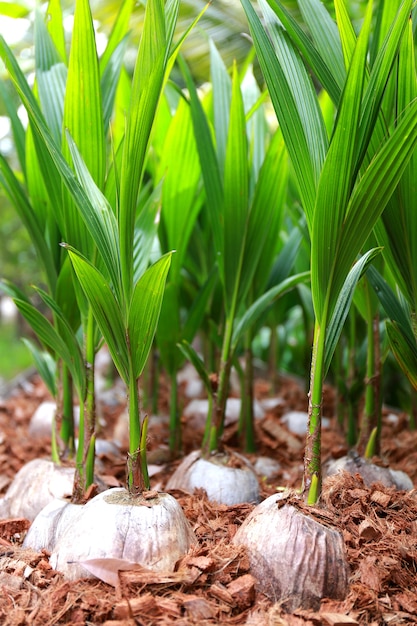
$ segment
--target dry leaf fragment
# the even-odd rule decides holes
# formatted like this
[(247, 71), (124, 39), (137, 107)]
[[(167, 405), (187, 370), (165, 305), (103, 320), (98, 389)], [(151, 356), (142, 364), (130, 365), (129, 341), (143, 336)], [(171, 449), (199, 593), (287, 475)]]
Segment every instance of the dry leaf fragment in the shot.
[(138, 569), (148, 571), (140, 565), (123, 559), (111, 558), (100, 558), (96, 559), (92, 559), (78, 562), (88, 571), (99, 579), (108, 584), (116, 587), (119, 581), (119, 571), (137, 570)]

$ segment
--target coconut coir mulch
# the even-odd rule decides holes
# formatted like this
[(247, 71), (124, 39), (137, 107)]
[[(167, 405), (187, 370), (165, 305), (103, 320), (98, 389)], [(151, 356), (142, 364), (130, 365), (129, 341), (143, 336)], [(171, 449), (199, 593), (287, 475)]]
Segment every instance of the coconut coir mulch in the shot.
[[(417, 491), (403, 492), (377, 484), (367, 488), (359, 475), (342, 474), (325, 480), (321, 506), (313, 509), (298, 505), (323, 523), (339, 529), (343, 533), (350, 569), (350, 592), (343, 602), (323, 600), (319, 612), (298, 610), (290, 615), (284, 613), (280, 606), (256, 591), (256, 582), (251, 575), (244, 548), (231, 544), (232, 536), (254, 506), (246, 504), (227, 507), (209, 502), (203, 492), (192, 495), (175, 492), (198, 538), (198, 546), (179, 563), (177, 571), (169, 575), (138, 570), (119, 572), (115, 588), (97, 579), (68, 582), (49, 565), (47, 553), (37, 553), (20, 547), (30, 522), (24, 519), (0, 520), (0, 624), (7, 626), (71, 624), (78, 625), (86, 624), (164, 626), (175, 623), (179, 626), (210, 624), (261, 626), (335, 626), (349, 624), (384, 625), (417, 624)], [(49, 439), (32, 440), (27, 433), (30, 416), (47, 394), (41, 382), (35, 377), (23, 386), (18, 386), (8, 399), (0, 402), (0, 496), (4, 493), (17, 470), (32, 458), (51, 454)], [(258, 454), (279, 460), (280, 469), (274, 479), (262, 482), (263, 497), (267, 497), (279, 487), (298, 487), (301, 479), (303, 439), (288, 432), (278, 417), (288, 409), (305, 409), (305, 391), (289, 379), (282, 379), (280, 389), (281, 405), (256, 423)], [(417, 486), (417, 433), (408, 431), (405, 415), (399, 415), (396, 420), (385, 416), (381, 458), (393, 468), (405, 470)], [(167, 461), (164, 445), (167, 434), (164, 421), (151, 428), (149, 435), (150, 461), (165, 462), (162, 471), (153, 477), (153, 485), (162, 489), (175, 464)], [(344, 439), (332, 419), (331, 427), (323, 432), (323, 458), (342, 455), (347, 451)], [(123, 483), (124, 469), (123, 458), (102, 457), (102, 473), (110, 486)], [(109, 434), (123, 409), (122, 404), (106, 408), (103, 417), (107, 425), (104, 434)], [(184, 447), (186, 451), (198, 447), (200, 440), (194, 429), (189, 433), (184, 423)], [(232, 426), (225, 433), (226, 443), (232, 448), (237, 442), (236, 428)], [(332, 390), (326, 390), (325, 415), (332, 415)], [(270, 392), (268, 383), (258, 383), (257, 396)], [(162, 397), (160, 410), (165, 413), (167, 400)]]

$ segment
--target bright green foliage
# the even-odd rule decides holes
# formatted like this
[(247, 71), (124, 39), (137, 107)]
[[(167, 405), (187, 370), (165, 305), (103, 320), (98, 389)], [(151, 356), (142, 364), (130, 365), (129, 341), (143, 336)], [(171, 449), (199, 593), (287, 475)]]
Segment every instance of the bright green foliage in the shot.
[[(218, 388), (216, 393), (208, 448), (213, 451), (219, 447), (219, 439), (222, 433), (231, 366), (242, 337), (277, 296), (306, 277), (300, 276), (269, 291), (267, 295), (252, 290), (252, 284), (258, 267), (262, 265), (263, 246), (267, 244), (265, 261), (269, 271), (279, 232), (283, 198), (282, 190), (285, 186), (287, 172), (284, 147), (279, 135), (267, 146), (265, 133), (267, 129), (261, 104), (262, 98), (249, 70), (244, 77), (240, 77), (235, 65), (231, 81), (212, 43), (212, 61), (214, 130), (215, 144), (208, 117), (187, 69), (183, 64), (183, 69), (190, 95), (190, 104), (206, 197), (204, 211), (213, 236), (215, 258), (221, 283), (223, 300), (221, 305), (224, 320), (221, 332), (222, 345), (218, 370)], [(246, 315), (242, 318), (243, 306), (251, 305)]]
[[(102, 192), (105, 181), (107, 151), (106, 138), (123, 59), (123, 39), (127, 29), (132, 4), (129, 0), (123, 3), (101, 63), (97, 56), (93, 24), (88, 0), (77, 0), (69, 60), (66, 68), (59, 19), (61, 15), (59, 2), (51, 2), (47, 10), (51, 18), (48, 32), (41, 18), (37, 17), (35, 44), (38, 75), (39, 105), (13, 56), (3, 39), (0, 43), (1, 54), (20, 97), (28, 112), (31, 124), (27, 144), (33, 166), (30, 172), (30, 191), (33, 196), (35, 213), (6, 162), (2, 163), (9, 192), (29, 228), (50, 279), (51, 296), (42, 291), (41, 295), (53, 312), (54, 326), (41, 316), (27, 300), (17, 300), (18, 305), (35, 328), (42, 342), (62, 360), (74, 379), (81, 403), (85, 403), (85, 425), (81, 413), (80, 440), (86, 439), (76, 455), (81, 491), (93, 479), (91, 458), (94, 442), (94, 401), (93, 374), (94, 356), (98, 343), (96, 320), (106, 339), (121, 375), (129, 385), (131, 404), (131, 450), (136, 453), (140, 444), (140, 431), (137, 382), (151, 347), (159, 314), (170, 255), (144, 273), (148, 262), (143, 251), (150, 252), (155, 230), (147, 226), (139, 238), (134, 235), (135, 224), (145, 225), (147, 220), (136, 218), (138, 195), (153, 119), (164, 82), (179, 3), (170, 3), (165, 11), (162, 0), (148, 3), (133, 83), (122, 157), (112, 168), (115, 206), (111, 206)], [(57, 244), (61, 237), (74, 247), (70, 256), (82, 289), (74, 282)], [(83, 358), (76, 335), (81, 318), (85, 343)], [(85, 479), (82, 467), (87, 456), (90, 460)], [(140, 252), (133, 247), (141, 244), (141, 237), (148, 237)], [(79, 308), (78, 322), (74, 310), (75, 301)], [(153, 214), (145, 203), (145, 216)], [(58, 262), (59, 279), (53, 271)], [(62, 309), (57, 298), (62, 298)]]
[[(311, 10), (315, 4), (318, 16), (323, 10), (318, 1), (306, 3), (314, 41), (322, 43), (313, 47), (284, 11), (280, 2), (270, 4), (280, 18), (285, 14), (289, 31), (285, 32), (267, 5), (261, 2), (271, 40), (267, 36), (251, 4), (246, 0), (242, 0), (262, 68), (293, 165), (311, 236), (311, 285), (316, 322), (311, 373), (310, 404), (310, 421), (305, 459), (305, 489), (320, 483), (320, 433), (322, 384), (325, 372), (326, 329), (337, 311), (336, 304), (343, 289), (351, 291), (357, 282), (346, 283), (351, 268), (402, 176), (416, 145), (417, 133), (416, 103), (410, 105), (404, 112), (397, 126), (385, 141), (375, 141), (380, 122), (381, 105), (386, 85), (405, 32), (411, 9), (411, 0), (402, 2), (387, 35), (381, 42), (371, 69), (367, 65), (368, 44), (372, 14), (372, 2), (369, 2), (366, 16), (357, 41), (342, 2), (335, 2), (338, 30), (347, 72), (339, 99), (335, 85), (340, 85), (342, 71), (340, 62), (336, 63), (332, 83), (327, 78), (333, 67), (329, 62), (327, 41), (337, 42), (335, 26), (329, 27), (329, 19), (316, 20)], [(316, 75), (323, 77), (323, 86), (335, 100), (338, 108), (330, 143), (327, 147), (319, 110), (312, 85), (301, 66), (300, 52), (306, 53), (307, 61)], [(316, 487), (310, 494), (309, 501), (315, 501), (318, 492)], [(319, 37), (321, 30), (330, 37)], [(331, 355), (328, 344), (327, 365)], [(325, 149), (325, 159), (320, 158)]]

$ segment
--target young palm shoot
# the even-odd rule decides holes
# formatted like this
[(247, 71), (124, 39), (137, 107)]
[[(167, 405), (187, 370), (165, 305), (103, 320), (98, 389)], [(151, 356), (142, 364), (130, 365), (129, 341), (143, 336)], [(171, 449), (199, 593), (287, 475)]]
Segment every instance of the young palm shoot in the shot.
[[(187, 68), (183, 65), (189, 92), (195, 134), (205, 188), (207, 216), (212, 229), (223, 299), (222, 310), (224, 317), (217, 377), (214, 381), (207, 370), (203, 377), (209, 390), (211, 412), (207, 418), (203, 455), (198, 450), (187, 457), (168, 482), (168, 488), (180, 488), (193, 491), (196, 487), (203, 487), (211, 499), (230, 504), (249, 500), (256, 501), (260, 494), (257, 478), (244, 459), (239, 457), (240, 467), (228, 467), (229, 457), (222, 449), (221, 438), (223, 431), (231, 368), (242, 339), (274, 299), (306, 278), (306, 273), (291, 277), (258, 296), (253, 303), (249, 300), (251, 284), (271, 225), (276, 223), (275, 214), (280, 208), (276, 206), (280, 184), (279, 158), (282, 147), (277, 137), (270, 145), (258, 168), (254, 167), (249, 157), (247, 127), (243, 96), (245, 87), (234, 66), (230, 103), (216, 100), (222, 96), (221, 90), (214, 96), (221, 113), (220, 120), (228, 129), (227, 142), (223, 145), (224, 137), (220, 131), (217, 152), (211, 138), (208, 120)], [(200, 371), (205, 367), (196, 355), (192, 356), (192, 347), (183, 343), (182, 347)], [(269, 212), (275, 215), (269, 220)]]
[(69, 578), (77, 578), (90, 571), (96, 558), (111, 558), (126, 559), (154, 569), (173, 569), (178, 558), (185, 553), (195, 539), (180, 507), (173, 497), (155, 492), (145, 495), (149, 487), (146, 459), (146, 440), (147, 418), (141, 419), (139, 402), (138, 381), (147, 359), (155, 333), (172, 254), (165, 255), (138, 278), (135, 274), (135, 226), (138, 197), (155, 113), (170, 63), (170, 50), (179, 3), (171, 3), (165, 8), (162, 0), (155, 0), (147, 4), (144, 28), (138, 52), (132, 86), (131, 106), (127, 118), (117, 188), (117, 204), (115, 212), (94, 181), (71, 135), (66, 136), (77, 178), (73, 178), (59, 156), (53, 153), (56, 164), (75, 201), (99, 254), (95, 264), (69, 244), (65, 244), (79, 284), (103, 336), (116, 367), (128, 390), (129, 424), (129, 450), (127, 466), (127, 489), (111, 490), (98, 495), (82, 508), (73, 512), (61, 503), (39, 515), (26, 539), (26, 545), (39, 548), (45, 537), (38, 529), (46, 523), (50, 529), (47, 546), (52, 551), (51, 562)]
[[(287, 146), (294, 165), (310, 231), (312, 249), (311, 254), (312, 294), (316, 318), (310, 383), (309, 406), (310, 421), (305, 454), (304, 488), (309, 502), (314, 503), (319, 497), (321, 480), (320, 439), (322, 385), (334, 346), (334, 337), (326, 337), (328, 328), (337, 312), (336, 303), (346, 280), (353, 290), (356, 284), (348, 279), (351, 268), (401, 176), (415, 145), (415, 122), (412, 118), (414, 103), (404, 113), (401, 121), (377, 153), (371, 142), (373, 128), (377, 121), (385, 86), (398, 51), (411, 9), (411, 2), (403, 2), (390, 31), (382, 44), (368, 79), (366, 61), (372, 6), (369, 2), (367, 14), (357, 43), (342, 3), (335, 4), (339, 30), (348, 69), (346, 80), (338, 105), (338, 113), (329, 147), (325, 136), (318, 106), (309, 80), (300, 66), (290, 68), (288, 59), (299, 58), (296, 44), (307, 42), (293, 24), (294, 45), (289, 43), (269, 6), (262, 5), (275, 49), (267, 37), (249, 2), (242, 0), (251, 28), (255, 44)], [(309, 61), (314, 69), (320, 67), (320, 76), (326, 70), (324, 87), (330, 89), (339, 79), (335, 72), (332, 83), (328, 78), (329, 67), (316, 49), (314, 58), (309, 44)], [(374, 161), (364, 160), (369, 149), (374, 157)], [(328, 18), (320, 26), (328, 34)], [(341, 163), (345, 176), (339, 176)], [(302, 101), (297, 99), (300, 93), (305, 94)], [(306, 101), (311, 103), (310, 108), (303, 106)], [(287, 80), (291, 71), (293, 82)], [(388, 171), (391, 176), (384, 179)]]
[[(321, 492), (321, 447), (322, 385), (353, 297), (358, 280), (377, 250), (371, 250), (357, 259), (371, 232), (397, 185), (415, 148), (417, 137), (416, 101), (406, 109), (394, 131), (381, 142), (375, 140), (374, 130), (382, 122), (380, 114), (385, 88), (409, 20), (412, 2), (403, 0), (387, 35), (380, 45), (368, 77), (367, 57), (373, 2), (368, 3), (365, 19), (357, 41), (343, 2), (335, 1), (337, 28), (321, 3), (312, 0), (311, 26), (313, 38), (308, 38), (284, 9), (281, 2), (260, 2), (269, 37), (249, 0), (242, 0), (260, 63), (292, 162), (311, 237), (311, 287), (315, 317), (313, 348), (310, 376), (309, 421), (304, 460), (304, 493), (308, 503), (316, 504)], [(335, 556), (332, 550), (337, 548), (341, 564), (344, 560), (341, 535), (332, 537), (321, 525), (311, 533), (323, 536), (322, 551), (305, 549), (307, 518), (301, 514), (296, 518), (300, 526), (299, 545), (291, 532), (276, 543), (264, 526), (280, 522), (293, 527), (294, 508), (290, 506), (281, 507), (277, 513), (276, 498), (269, 513), (265, 502), (259, 514), (259, 526), (252, 520), (242, 526), (234, 540), (247, 545), (254, 568), (267, 551), (273, 552), (272, 561), (260, 574), (263, 588), (270, 593), (279, 589), (290, 605), (316, 606), (322, 595), (343, 596), (347, 587), (346, 568), (333, 568), (335, 586), (326, 588), (327, 570)], [(305, 59), (336, 104), (338, 110), (329, 144), (315, 89), (305, 70)], [(312, 568), (306, 560), (302, 573), (298, 568), (289, 571), (287, 564), (291, 557), (283, 560), (281, 555), (288, 549), (295, 550), (294, 559), (307, 552), (311, 555)], [(318, 572), (312, 563), (320, 563), (320, 579), (324, 584), (322, 590), (317, 583)], [(313, 579), (316, 592), (311, 595), (308, 590)]]

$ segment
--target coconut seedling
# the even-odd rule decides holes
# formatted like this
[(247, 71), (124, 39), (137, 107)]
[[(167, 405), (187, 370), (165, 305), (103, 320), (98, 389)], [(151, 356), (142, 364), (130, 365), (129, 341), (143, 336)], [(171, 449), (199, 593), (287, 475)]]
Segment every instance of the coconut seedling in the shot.
[[(417, 160), (414, 152), (408, 164), (397, 188), (375, 228), (376, 237), (383, 250), (384, 259), (389, 273), (386, 279), (375, 269), (369, 273), (369, 279), (374, 288), (388, 319), (386, 326), (390, 347), (398, 362), (413, 388), (417, 389), (416, 313), (417, 307), (417, 274), (416, 217), (414, 206)], [(413, 55), (414, 45), (412, 26), (410, 21), (402, 40), (396, 71), (391, 80), (396, 87), (398, 104), (397, 111), (406, 110), (417, 94), (415, 59)], [(389, 119), (391, 129), (397, 126), (403, 115), (394, 114)]]
[[(94, 402), (94, 358), (100, 338), (90, 310), (77, 292), (69, 260), (58, 244), (63, 236), (72, 240), (89, 256), (94, 256), (94, 244), (63, 185), (61, 177), (44, 142), (39, 139), (37, 127), (32, 115), (25, 136), (25, 152), (20, 165), (25, 177), (25, 186), (21, 184), (4, 158), (0, 158), (3, 184), (30, 234), (43, 266), (47, 289), (35, 289), (52, 316), (52, 324), (31, 303), (25, 294), (9, 283), (5, 287), (45, 348), (54, 356), (58, 381), (56, 385), (46, 353), (29, 344), (40, 372), (57, 403), (55, 415), (61, 445), (56, 445), (55, 424), (52, 433), (53, 462), (58, 463), (61, 456), (74, 457), (75, 437), (73, 413), (73, 391), (79, 397), (80, 413), (73, 494), (74, 501), (81, 501), (87, 488), (94, 480), (95, 407)], [(36, 81), (32, 92), (5, 42), (1, 42), (2, 54), (12, 80), (25, 106), (34, 110), (52, 146), (58, 152), (63, 139), (62, 127), (69, 127), (80, 144), (80, 148), (97, 184), (103, 187), (106, 154), (104, 149), (106, 120), (102, 113), (102, 95), (93, 24), (88, 2), (78, 1), (75, 13), (70, 58), (67, 65), (60, 3), (52, 0), (47, 7), (47, 24), (38, 12), (35, 17), (35, 59)], [(108, 46), (106, 83), (103, 93), (107, 107), (111, 110), (121, 63), (120, 58), (113, 54), (115, 46), (112, 39)], [(41, 507), (46, 503), (41, 496), (50, 497), (47, 484), (50, 476), (50, 462), (44, 461), (46, 474), (39, 490)], [(128, 7), (125, 3), (116, 21), (122, 31)], [(14, 136), (18, 146), (23, 130), (14, 119)], [(69, 158), (67, 149), (63, 148), (62, 157)], [(84, 97), (91, 105), (86, 108), (82, 103)], [(68, 491), (65, 477), (65, 493)], [(78, 333), (81, 324), (83, 333)], [(36, 507), (30, 517), (36, 514)]]
[[(302, 493), (310, 506), (318, 502), (321, 489), (321, 448), (322, 386), (358, 280), (377, 250), (368, 250), (358, 261), (358, 256), (399, 181), (415, 148), (417, 136), (416, 102), (405, 109), (396, 128), (385, 134), (382, 142), (375, 128), (382, 124), (381, 105), (387, 83), (410, 17), (412, 2), (402, 1), (371, 67), (366, 64), (373, 6), (369, 1), (359, 38), (355, 34), (343, 3), (335, 1), (336, 25), (320, 2), (301, 3), (308, 17), (313, 39), (308, 38), (279, 2), (268, 4), (260, 2), (269, 37), (249, 1), (242, 0), (260, 63), (293, 165), (311, 237), (311, 287), (315, 318), (315, 323), (309, 394), (309, 420), (305, 451)], [(320, 598), (327, 595), (342, 596), (347, 590), (346, 564), (339, 533), (329, 539), (327, 528), (300, 530), (294, 540), (293, 506), (284, 505), (274, 496), (272, 511), (279, 507), (279, 517), (258, 524), (256, 511), (242, 526), (234, 540), (247, 545), (253, 565), (261, 556), (265, 567), (258, 575), (261, 588), (283, 599), (288, 607), (318, 605)], [(301, 59), (301, 52), (337, 106), (337, 114), (329, 142), (315, 91)], [(275, 531), (281, 523), (288, 529), (287, 542), (293, 548), (291, 557), (278, 558), (287, 550), (273, 550)], [(337, 566), (331, 566), (332, 576), (340, 581), (336, 588), (316, 582), (327, 580), (328, 564), (334, 562), (330, 545), (337, 548)], [(269, 534), (268, 551), (262, 550), (260, 539)], [(287, 563), (301, 564), (295, 578)], [(313, 523), (312, 518), (296, 510), (296, 515)], [(317, 539), (312, 549), (311, 534)]]
[[(66, 131), (66, 139), (76, 176), (56, 147), (36, 105), (22, 89), (24, 100), (39, 136), (49, 153), (96, 248), (96, 255), (90, 260), (79, 250), (65, 243), (80, 289), (106, 342), (115, 365), (128, 390), (129, 426), (129, 451), (127, 465), (127, 489), (119, 493), (113, 491), (103, 494), (109, 520), (107, 539), (99, 538), (94, 529), (101, 524), (103, 513), (99, 511), (91, 519), (89, 511), (104, 502), (101, 498), (93, 499), (85, 509), (72, 505), (73, 514), (68, 513), (68, 506), (53, 506), (53, 511), (46, 516), (50, 520), (47, 544), (53, 552), (53, 563), (71, 578), (80, 575), (79, 562), (96, 558), (117, 558), (140, 562), (147, 567), (173, 567), (179, 556), (185, 552), (194, 538), (178, 503), (168, 494), (146, 493), (149, 489), (146, 455), (147, 419), (140, 416), (138, 381), (144, 367), (154, 336), (160, 311), (166, 278), (171, 261), (171, 254), (166, 255), (137, 278), (136, 273), (140, 252), (135, 247), (136, 210), (153, 121), (160, 96), (178, 48), (171, 48), (179, 4), (175, 1), (165, 8), (162, 0), (155, 0), (147, 4), (144, 26), (136, 62), (125, 134), (119, 157), (114, 162), (117, 207), (112, 208), (93, 178), (70, 132)], [(25, 543), (39, 549), (45, 542), (45, 515), (41, 515), (33, 525)], [(125, 520), (138, 531), (126, 538)], [(17, 71), (18, 89), (22, 86)], [(132, 546), (141, 543), (139, 551)], [(74, 542), (74, 532), (80, 540)], [(169, 558), (161, 558), (166, 551)]]
[(223, 325), (220, 331), (221, 343), (218, 370), (212, 378), (189, 344), (182, 343), (182, 347), (200, 371), (206, 370), (203, 378), (208, 388), (211, 412), (208, 416), (202, 451), (185, 458), (168, 483), (167, 488), (182, 488), (192, 491), (198, 487), (204, 488), (211, 498), (229, 504), (255, 500), (259, 497), (257, 479), (241, 456), (238, 460), (238, 467), (227, 467), (231, 457), (222, 450), (221, 438), (223, 433), (231, 370), (238, 348), (245, 334), (274, 299), (306, 278), (306, 274), (292, 276), (262, 295), (254, 292), (252, 301), (250, 289), (268, 235), (274, 226), (279, 234), (279, 222), (275, 215), (283, 208), (276, 204), (282, 197), (280, 190), (286, 171), (282, 143), (277, 135), (266, 148), (266, 127), (261, 97), (257, 89), (250, 67), (241, 79), (235, 64), (231, 82), (215, 48), (212, 45), (212, 74), (216, 79), (213, 84), (215, 145), (212, 138), (209, 121), (187, 67), (182, 64), (190, 96), (190, 104), (205, 190), (207, 218), (212, 232), (221, 289)]

